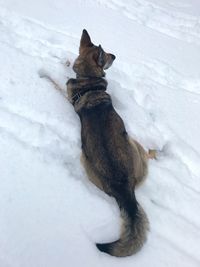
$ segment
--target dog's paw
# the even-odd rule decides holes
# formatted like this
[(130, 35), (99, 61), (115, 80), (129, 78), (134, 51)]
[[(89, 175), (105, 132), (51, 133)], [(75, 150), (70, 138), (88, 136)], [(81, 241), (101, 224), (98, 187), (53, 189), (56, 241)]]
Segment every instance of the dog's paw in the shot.
[(157, 159), (158, 151), (153, 149), (149, 149), (147, 155), (148, 159)]

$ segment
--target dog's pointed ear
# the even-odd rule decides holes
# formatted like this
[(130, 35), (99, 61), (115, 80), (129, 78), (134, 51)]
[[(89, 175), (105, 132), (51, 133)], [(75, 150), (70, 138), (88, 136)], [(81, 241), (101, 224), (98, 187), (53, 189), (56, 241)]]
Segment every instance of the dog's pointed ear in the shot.
[(101, 46), (102, 45), (99, 45), (98, 50), (99, 53), (98, 58), (98, 62), (97, 62), (100, 67), (103, 67), (104, 63), (104, 52)]
[(89, 47), (93, 46), (93, 43), (92, 43), (89, 35), (87, 31), (84, 29), (82, 33), (81, 39), (80, 42), (80, 46), (79, 51), (80, 53), (81, 49), (86, 48), (84, 47)]

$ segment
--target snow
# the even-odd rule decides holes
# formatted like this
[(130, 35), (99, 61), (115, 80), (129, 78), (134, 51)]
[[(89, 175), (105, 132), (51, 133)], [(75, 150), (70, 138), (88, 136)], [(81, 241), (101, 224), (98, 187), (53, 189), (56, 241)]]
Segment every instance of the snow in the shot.
[[(200, 109), (200, 2), (196, 0), (125, 0), (94, 0), (59, 1), (0, 0), (0, 56), (1, 60), (0, 77), (0, 171), (0, 267), (62, 267), (66, 266), (85, 267), (149, 266), (154, 267), (191, 267), (200, 266), (200, 214), (200, 166), (199, 117)], [(115, 240), (119, 235), (120, 227), (120, 218), (118, 208), (114, 200), (108, 197), (89, 182), (79, 159), (81, 150), (80, 133), (80, 122), (71, 105), (49, 82), (39, 76), (42, 71), (49, 73), (61, 87), (65, 88), (66, 79), (74, 76), (71, 66), (78, 53), (80, 36), (83, 28), (87, 29), (96, 45), (101, 43), (104, 49), (118, 56), (111, 69), (107, 71), (108, 90), (112, 97), (114, 105), (124, 121), (129, 134), (142, 143), (145, 148), (155, 148), (159, 150), (158, 160), (149, 161), (149, 174), (147, 180), (136, 192), (138, 201), (142, 204), (149, 218), (151, 227), (147, 242), (140, 252), (130, 257), (119, 259), (99, 252), (93, 243)], [(65, 63), (68, 60), (72, 63), (68, 68)]]

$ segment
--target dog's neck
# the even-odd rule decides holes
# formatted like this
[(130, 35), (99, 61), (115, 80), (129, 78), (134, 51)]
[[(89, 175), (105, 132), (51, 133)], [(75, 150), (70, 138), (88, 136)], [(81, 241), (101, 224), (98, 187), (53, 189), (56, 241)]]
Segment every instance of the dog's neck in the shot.
[(69, 79), (67, 83), (67, 88), (68, 96), (70, 101), (74, 106), (80, 99), (80, 98), (88, 92), (91, 91), (106, 91), (107, 85), (107, 81), (103, 78), (93, 77), (89, 78), (85, 77), (78, 77), (75, 79)]

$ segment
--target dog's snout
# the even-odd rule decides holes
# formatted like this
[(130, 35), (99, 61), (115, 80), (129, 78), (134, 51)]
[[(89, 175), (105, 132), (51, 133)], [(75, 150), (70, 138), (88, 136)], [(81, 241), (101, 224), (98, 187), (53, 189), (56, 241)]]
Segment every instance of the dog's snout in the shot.
[(111, 57), (113, 61), (115, 60), (116, 56), (112, 54), (111, 53)]

